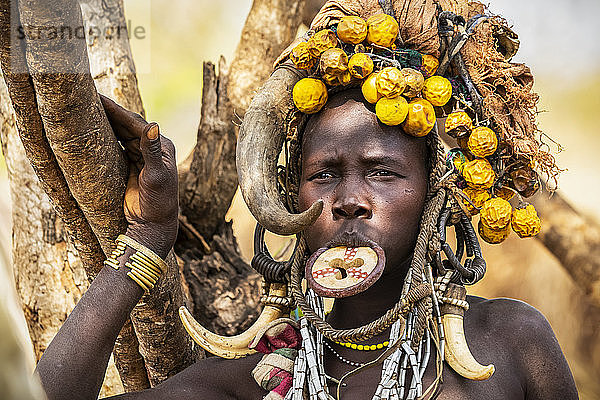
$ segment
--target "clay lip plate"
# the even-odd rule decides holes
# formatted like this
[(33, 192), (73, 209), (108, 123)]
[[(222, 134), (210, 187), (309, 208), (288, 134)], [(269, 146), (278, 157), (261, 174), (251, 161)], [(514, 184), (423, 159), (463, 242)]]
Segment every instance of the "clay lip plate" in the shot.
[[(328, 248), (321, 248), (311, 255), (306, 264), (305, 275), (308, 284), (319, 296), (338, 298), (351, 296), (365, 291), (380, 278), (383, 273), (385, 265), (384, 249), (373, 243), (369, 246), (352, 247), (348, 246), (339, 246)], [(332, 267), (332, 265), (340, 265), (347, 255), (347, 249), (356, 249), (349, 263), (344, 263), (343, 268)]]

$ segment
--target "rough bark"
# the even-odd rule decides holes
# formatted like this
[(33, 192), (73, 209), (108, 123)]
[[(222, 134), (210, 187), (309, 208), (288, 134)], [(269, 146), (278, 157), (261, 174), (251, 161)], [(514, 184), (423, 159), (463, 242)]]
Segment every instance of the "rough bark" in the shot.
[(230, 224), (225, 223), (225, 216), (237, 187), (237, 175), (235, 167), (235, 156), (236, 128), (232, 121), (233, 111), (227, 96), (227, 66), (221, 57), (218, 76), (212, 63), (204, 63), (204, 72), (201, 118), (196, 144), (189, 169), (180, 168), (180, 199), (182, 216), (176, 249), (182, 263), (183, 275), (192, 300), (191, 311), (195, 317), (209, 329), (224, 334), (234, 334), (250, 325), (257, 314), (258, 298), (258, 276), (241, 258)]
[[(127, 169), (120, 149), (107, 121), (89, 72), (85, 43), (76, 37), (68, 37), (63, 40), (42, 40), (36, 37), (38, 26), (70, 26), (74, 30), (82, 26), (82, 19), (78, 4), (74, 1), (55, 1), (52, 5), (38, 1), (22, 1), (20, 5), (21, 17), (27, 37), (27, 66), (32, 75), (37, 105), (46, 134), (70, 189), (106, 252), (109, 251), (116, 236), (125, 230), (122, 202)], [(163, 278), (155, 294), (156, 298), (143, 303), (132, 313), (143, 353), (147, 360), (161, 360), (163, 366), (150, 369), (150, 382), (157, 384), (190, 364), (194, 359), (190, 342), (177, 316), (177, 308), (183, 302), (176, 266), (172, 259), (170, 274)], [(147, 320), (158, 322), (152, 331), (147, 329)], [(128, 371), (140, 371), (139, 366)], [(129, 344), (129, 350), (137, 346)]]
[[(88, 33), (92, 28), (101, 29), (103, 33), (108, 29), (118, 29), (111, 36), (101, 35), (88, 35), (86, 40), (91, 73), (98, 92), (109, 97), (127, 109), (145, 116), (144, 110), (138, 86), (136, 73), (127, 33), (127, 29), (122, 0), (87, 0), (80, 3), (84, 24)], [(142, 356), (139, 351), (139, 343), (130, 318), (122, 329), (113, 349), (114, 359), (126, 392), (142, 390), (149, 387), (148, 372)]]
[(305, 0), (255, 0), (245, 23), (231, 68), (230, 81), (228, 89), (229, 96), (236, 114), (243, 116), (256, 89), (260, 87), (272, 71), (273, 62), (280, 54), (294, 39), (299, 26), (302, 21)]
[[(66, 234), (64, 225), (41, 186), (31, 166), (17, 133), (15, 118), (4, 81), (0, 81), (0, 137), (8, 171), (12, 204), (13, 247), (12, 256), (16, 288), (26, 320), (36, 360), (38, 360), (64, 321), (88, 286), (88, 279), (80, 258)], [(121, 393), (123, 389), (113, 362), (109, 364), (101, 395), (112, 395)], [(45, 290), (38, 290), (41, 286)]]
[(208, 328), (223, 334), (234, 334), (248, 327), (258, 314), (258, 285), (261, 278), (242, 259), (230, 225), (225, 223), (224, 217), (237, 186), (237, 176), (235, 168), (235, 139), (238, 128), (232, 120), (238, 120), (244, 113), (254, 92), (270, 74), (274, 60), (294, 38), (301, 20), (304, 0), (287, 1), (277, 0), (255, 0), (245, 23), (230, 71), (226, 72), (224, 60), (220, 61), (218, 78), (211, 63), (204, 64), (204, 78), (202, 115), (195, 148), (193, 153), (180, 169), (182, 216), (180, 232), (176, 249), (181, 260), (184, 277), (194, 303), (191, 310), (195, 317)]
[(80, 3), (86, 32), (90, 32), (90, 27), (108, 27), (119, 31), (109, 37), (87, 36), (87, 46), (91, 73), (99, 93), (106, 95), (125, 108), (144, 116), (144, 110), (138, 86), (135, 64), (134, 64), (127, 32), (127, 28), (122, 0), (85, 0)]
[(182, 213), (202, 237), (211, 238), (221, 224), (234, 196), (237, 185), (237, 175), (235, 165), (236, 127), (232, 124), (233, 112), (227, 93), (228, 73), (224, 58), (222, 56), (219, 63), (219, 76), (217, 77), (214, 64), (208, 62), (204, 63), (203, 72), (203, 88), (200, 126), (197, 133), (197, 139), (190, 168), (191, 173), (180, 172), (180, 204)]
[(85, 42), (75, 35), (65, 35), (56, 39), (46, 39), (39, 37), (39, 27), (70, 27), (74, 32), (84, 24), (77, 0), (21, 0), (19, 4), (20, 18), (25, 30), (27, 63), (34, 85), (38, 108), (50, 145), (72, 193), (97, 237), (105, 253), (110, 253), (115, 238), (127, 228), (123, 210), (123, 197), (128, 173), (123, 154), (108, 122), (90, 74)]
[[(40, 181), (31, 175), (30, 168), (24, 163), (17, 166), (10, 178), (12, 183), (21, 182), (29, 191), (30, 198), (28, 210), (50, 210), (36, 219), (31, 215), (17, 213), (13, 215), (15, 233), (13, 243), (15, 247), (14, 264), (22, 282), (32, 281), (27, 285), (34, 289), (38, 283), (34, 277), (39, 275), (39, 266), (31, 260), (45, 260), (52, 265), (51, 257), (40, 257), (41, 253), (54, 251), (56, 264), (69, 260), (79, 267), (76, 253), (66, 257), (64, 244), (57, 250), (53, 244), (30, 246), (31, 236), (16, 234), (28, 225), (20, 221), (25, 220), (45, 226), (53, 226), (56, 216), (38, 183), (50, 197), (55, 211), (66, 226), (70, 238), (83, 262), (85, 272), (74, 270), (78, 276), (85, 275), (91, 279), (102, 267), (104, 255), (96, 237), (71, 193), (64, 176), (46, 138), (42, 120), (37, 108), (35, 92), (22, 47), (11, 48), (10, 26), (7, 22), (11, 17), (13, 27), (20, 23), (16, 2), (11, 2), (14, 8), (10, 10), (9, 2), (2, 0), (2, 65), (10, 89), (11, 99), (17, 111), (16, 119), (25, 151)], [(65, 287), (53, 286), (50, 293), (35, 291), (30, 293), (24, 286), (20, 292), (26, 312), (29, 299), (35, 307), (35, 315), (42, 314), (56, 315), (51, 324), (43, 318), (28, 319), (33, 342), (37, 344), (35, 355), (39, 358), (78, 299), (67, 299), (73, 291), (66, 284), (74, 279), (66, 279)], [(137, 339), (128, 321), (117, 343), (115, 351), (124, 386), (129, 390), (140, 390), (149, 386), (147, 374), (138, 351)], [(13, 204), (24, 204), (19, 186), (15, 186)], [(121, 391), (120, 384), (110, 383), (114, 390), (104, 388), (102, 392), (115, 394)], [(5, 152), (7, 159), (19, 157), (19, 147), (15, 143), (15, 151)], [(88, 282), (79, 289), (85, 292)], [(40, 206), (32, 208), (31, 200)], [(60, 281), (50, 281), (60, 285)], [(18, 252), (20, 247), (25, 253)], [(34, 239), (40, 235), (31, 235)], [(132, 371), (139, 371), (136, 376)]]

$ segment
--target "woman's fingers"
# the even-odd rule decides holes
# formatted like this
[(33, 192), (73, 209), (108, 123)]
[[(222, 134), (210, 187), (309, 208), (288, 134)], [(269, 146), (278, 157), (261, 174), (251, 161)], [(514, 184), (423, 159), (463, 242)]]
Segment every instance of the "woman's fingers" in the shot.
[(110, 123), (114, 130), (119, 140), (126, 141), (140, 139), (148, 122), (141, 116), (122, 107), (107, 97), (100, 94), (101, 101), (105, 110)]
[(140, 149), (140, 140), (149, 125), (142, 116), (127, 110), (116, 103), (109, 98), (100, 94), (100, 98), (111, 126), (117, 138), (126, 150), (127, 156), (130, 162), (135, 164), (140, 170), (144, 165)]

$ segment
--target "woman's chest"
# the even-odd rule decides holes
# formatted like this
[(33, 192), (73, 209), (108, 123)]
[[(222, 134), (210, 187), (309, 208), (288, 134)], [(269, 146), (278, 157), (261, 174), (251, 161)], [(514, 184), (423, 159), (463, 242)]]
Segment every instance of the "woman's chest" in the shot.
[[(492, 377), (485, 381), (476, 381), (465, 379), (450, 369), (448, 365), (444, 363), (441, 381), (436, 379), (436, 369), (432, 362), (427, 369), (421, 383), (422, 393), (436, 391), (438, 394), (435, 400), (477, 399), (496, 400), (521, 400), (526, 397), (517, 377), (511, 371), (506, 369), (496, 372)], [(344, 380), (342, 385), (339, 389), (339, 400), (372, 399), (381, 380), (381, 367), (374, 367)], [(405, 398), (411, 388), (412, 376), (409, 372), (398, 377), (398, 382), (404, 382), (403, 388), (404, 396), (399, 399)], [(331, 395), (335, 398), (338, 389), (337, 385), (331, 383), (329, 387)]]

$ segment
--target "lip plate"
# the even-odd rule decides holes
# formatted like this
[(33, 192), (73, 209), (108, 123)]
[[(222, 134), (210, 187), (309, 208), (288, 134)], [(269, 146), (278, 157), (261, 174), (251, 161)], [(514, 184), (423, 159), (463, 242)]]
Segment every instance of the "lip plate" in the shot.
[[(321, 254), (330, 249), (330, 247), (322, 247), (310, 256), (306, 263), (305, 270), (305, 275), (308, 284), (315, 292), (317, 294), (324, 297), (339, 298), (348, 297), (362, 292), (366, 290), (371, 286), (382, 276), (385, 265), (385, 254), (382, 248), (373, 242), (370, 246), (358, 246), (361, 247), (369, 247), (377, 254), (377, 264), (368, 276), (362, 281), (352, 286), (341, 289), (335, 289), (324, 287), (317, 282), (313, 276), (312, 271), (312, 267)], [(343, 247), (338, 245), (334, 247)]]

